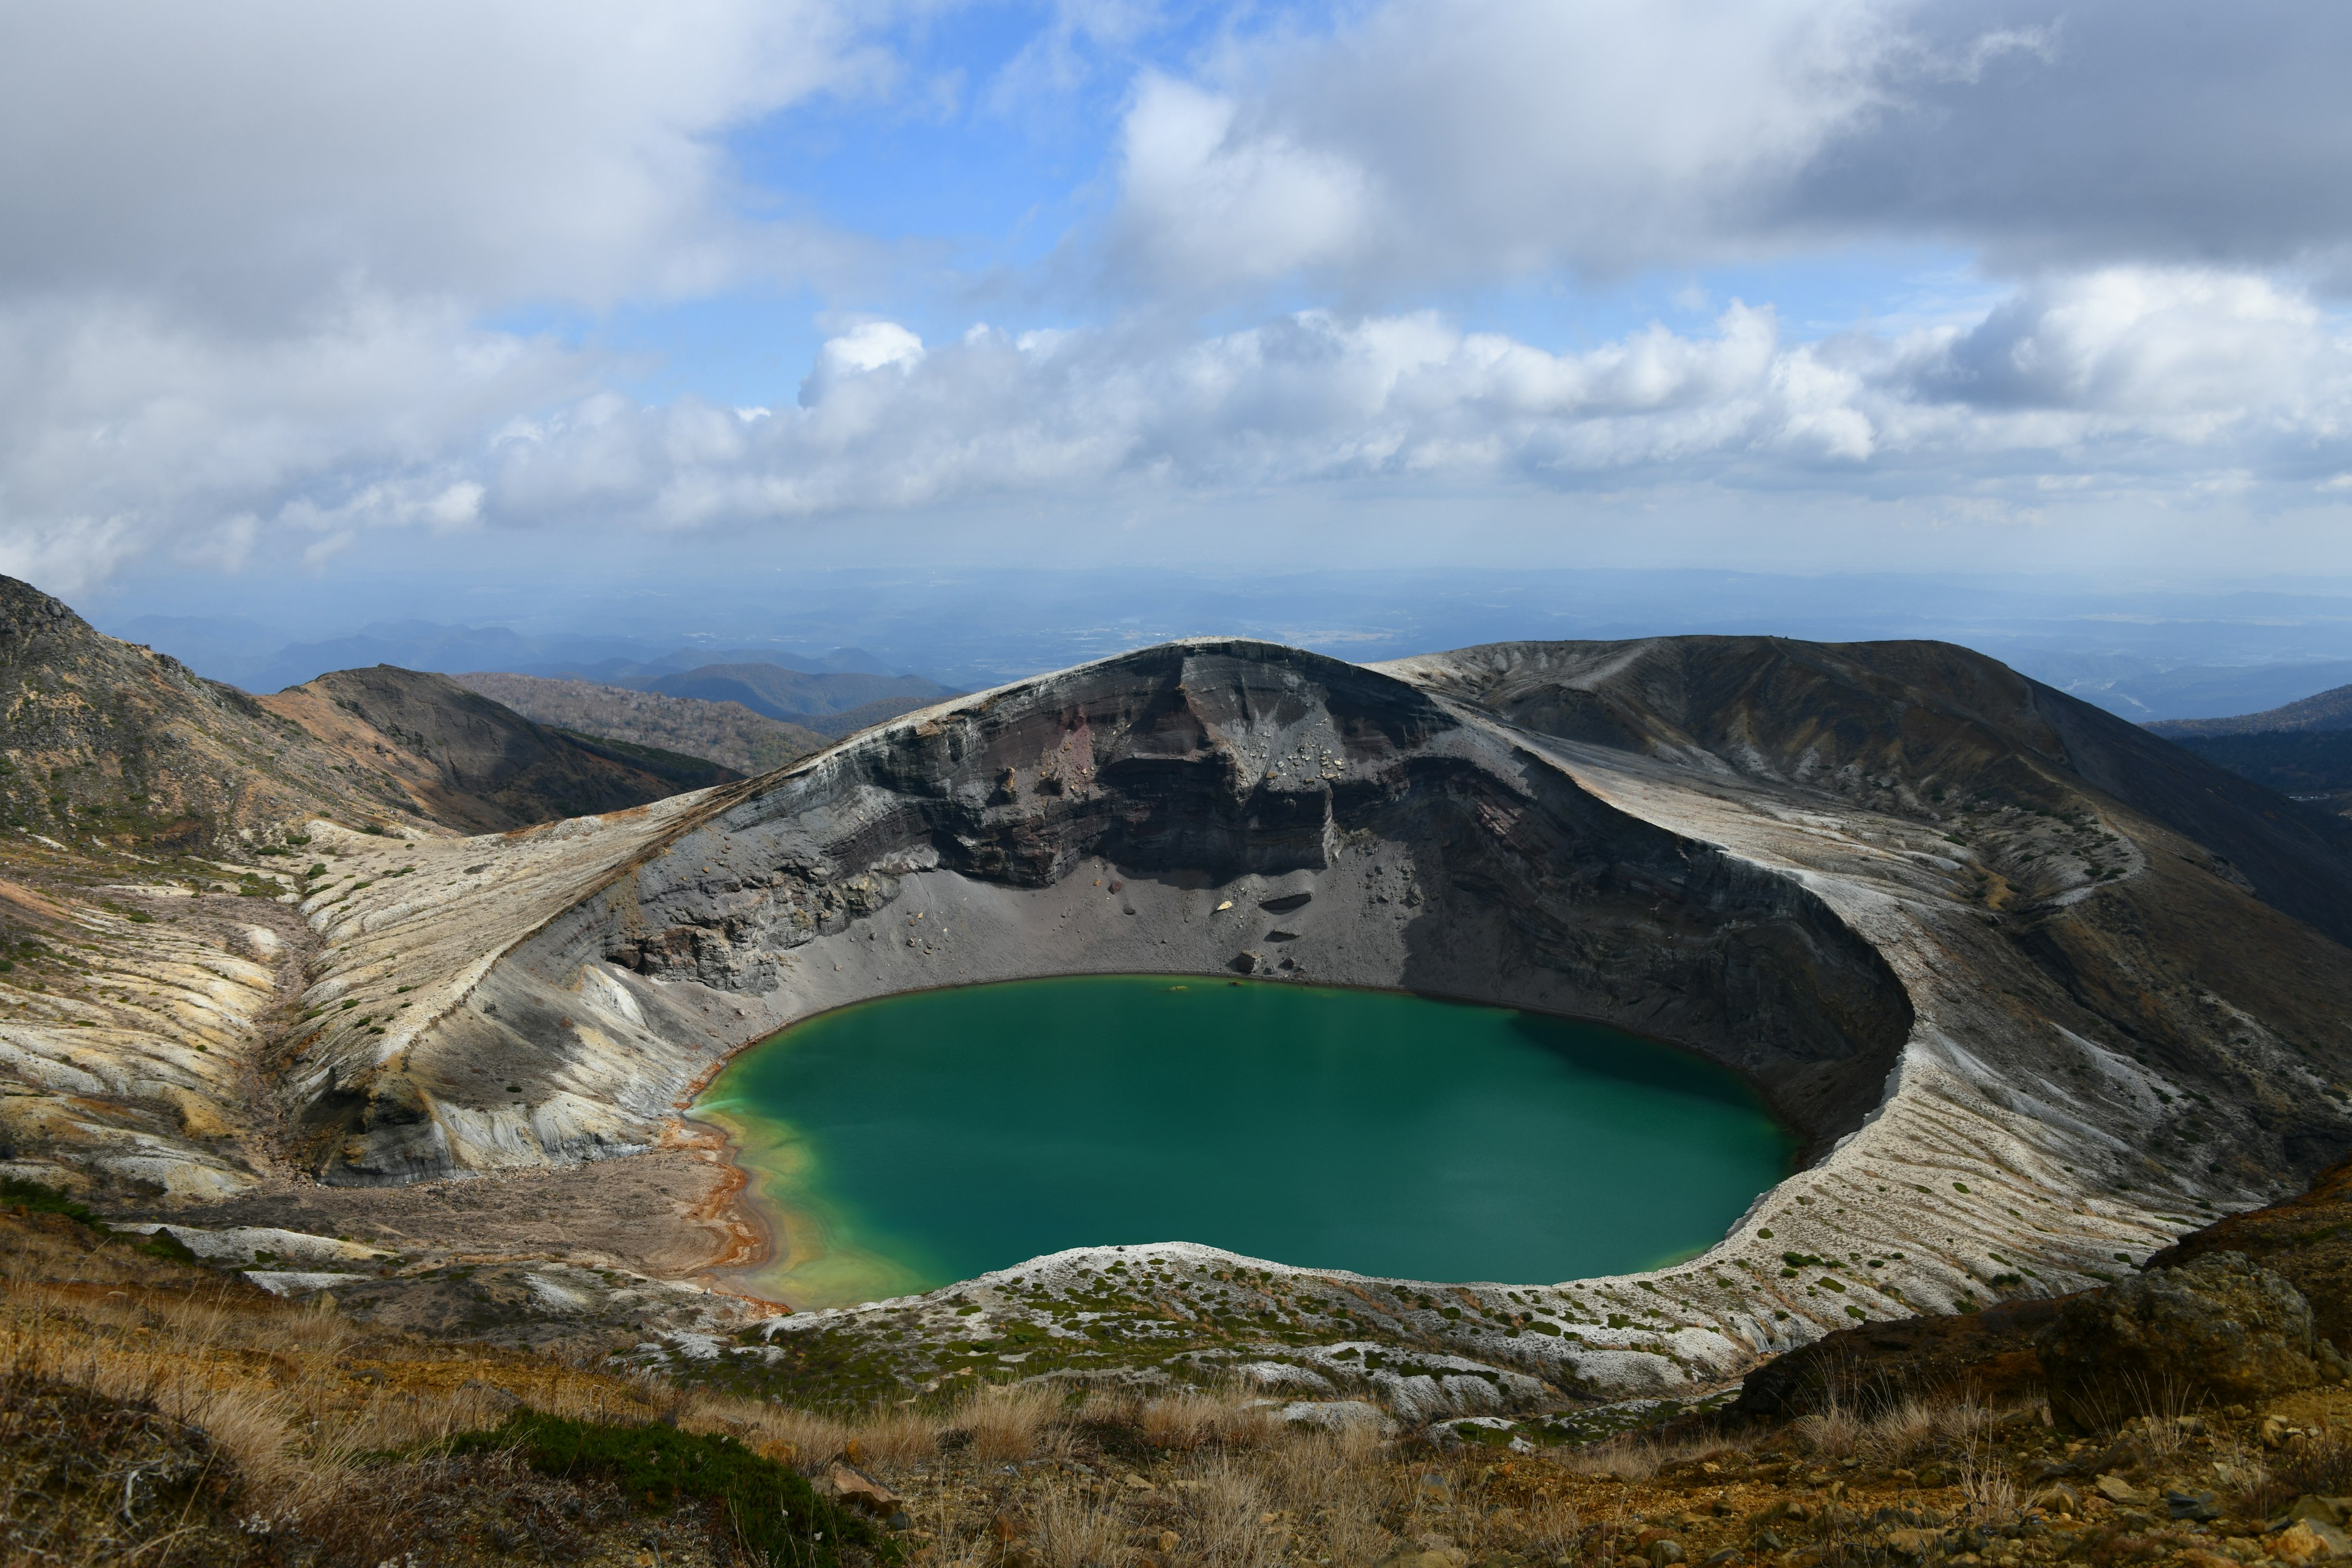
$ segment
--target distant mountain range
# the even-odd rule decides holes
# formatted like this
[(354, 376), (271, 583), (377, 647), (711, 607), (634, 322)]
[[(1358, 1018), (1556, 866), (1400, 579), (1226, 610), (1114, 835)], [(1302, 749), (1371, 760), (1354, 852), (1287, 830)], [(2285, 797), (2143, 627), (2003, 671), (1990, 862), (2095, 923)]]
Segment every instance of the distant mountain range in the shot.
[(2146, 724), (2150, 731), (2176, 740), (2188, 736), (2233, 736), (2269, 732), (2315, 732), (2352, 731), (2352, 684), (2346, 684), (2264, 710), (2232, 717), (2164, 721)]
[(711, 664), (682, 672), (616, 679), (613, 686), (709, 702), (739, 704), (753, 712), (836, 738), (959, 694), (955, 689), (917, 677), (801, 671), (765, 662)]
[(299, 685), (325, 672), (387, 664), (420, 671), (493, 670), (613, 684), (688, 671), (714, 664), (773, 662), (808, 672), (889, 676), (898, 673), (871, 653), (857, 647), (814, 648), (747, 646), (667, 648), (635, 638), (586, 636), (530, 637), (499, 626), (475, 627), (421, 621), (373, 623), (345, 637), (287, 644), (274, 639), (259, 623), (215, 617), (141, 616), (115, 626), (114, 635), (172, 655), (204, 676), (259, 694)]
[[(914, 674), (951, 688), (983, 689), (1181, 636), (1254, 636), (1362, 662), (1512, 638), (1598, 638), (1763, 632), (1828, 643), (1931, 637), (1965, 646), (2134, 722), (2253, 713), (2352, 681), (2352, 596), (2322, 587), (2301, 593), (2105, 593), (2089, 583), (1854, 574), (1806, 579), (1705, 572), (1335, 572), (1213, 575), (1141, 572), (1018, 572), (814, 573), (767, 603), (727, 603), (725, 588), (664, 599), (666, 621), (615, 603), (596, 615), (508, 601), (478, 609), (499, 625), (457, 625), (423, 618), (425, 605), (452, 615), (438, 600), (380, 592), (340, 627), (322, 599), (307, 606), (316, 640), (302, 641), (251, 615), (193, 615), (179, 598), (102, 622), (107, 631), (170, 654), (208, 677), (263, 693), (336, 669), (383, 663), (444, 672), (494, 670), (616, 685), (723, 664), (766, 663), (814, 673)], [(376, 605), (415, 604), (412, 619), (369, 621)]]
[(2108, 674), (2042, 671), (2038, 677), (2078, 698), (2168, 734), (2165, 724), (2181, 722), (2240, 723), (2238, 717), (2210, 718), (2214, 715), (2244, 715), (2250, 718), (2352, 680), (2352, 661), (2340, 659), (2238, 665), (2198, 665)]
[(2294, 798), (2323, 804), (2334, 810), (2352, 816), (2352, 683), (2267, 710), (2229, 718), (2159, 721), (2145, 726), (2213, 763)]

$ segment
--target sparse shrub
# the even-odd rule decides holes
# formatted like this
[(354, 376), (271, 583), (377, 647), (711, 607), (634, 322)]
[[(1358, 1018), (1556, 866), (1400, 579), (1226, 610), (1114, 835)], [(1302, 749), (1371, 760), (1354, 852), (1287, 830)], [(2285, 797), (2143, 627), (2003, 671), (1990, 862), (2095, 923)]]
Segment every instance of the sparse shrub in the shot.
[(58, 1189), (33, 1181), (11, 1177), (0, 1177), (0, 1203), (26, 1208), (33, 1212), (62, 1215), (86, 1226), (101, 1231), (107, 1229), (93, 1211)]
[(658, 1424), (622, 1426), (599, 1425), (523, 1410), (491, 1431), (462, 1434), (446, 1447), (453, 1457), (491, 1448), (514, 1448), (541, 1473), (564, 1477), (593, 1476), (612, 1479), (626, 1496), (658, 1507), (686, 1497), (709, 1500), (723, 1509), (747, 1549), (774, 1564), (832, 1568), (843, 1545), (858, 1547), (894, 1563), (899, 1554), (896, 1542), (818, 1495), (803, 1477), (780, 1463), (760, 1457), (730, 1436), (689, 1433)]

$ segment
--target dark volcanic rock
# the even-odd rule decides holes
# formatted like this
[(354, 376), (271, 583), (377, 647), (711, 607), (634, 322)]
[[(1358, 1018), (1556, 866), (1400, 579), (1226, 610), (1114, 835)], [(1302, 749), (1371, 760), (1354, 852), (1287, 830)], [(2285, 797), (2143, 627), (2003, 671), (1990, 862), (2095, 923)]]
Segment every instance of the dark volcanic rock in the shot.
[(1731, 1414), (1740, 1419), (1787, 1420), (1833, 1405), (1867, 1412), (1913, 1395), (1932, 1403), (1967, 1398), (2000, 1407), (2038, 1394), (2044, 1383), (2043, 1369), (2032, 1343), (2034, 1335), (2056, 1321), (2065, 1298), (2011, 1300), (1975, 1313), (1936, 1315), (1867, 1325), (1833, 1333), (1768, 1363), (1747, 1377)]
[(2054, 1413), (2084, 1426), (2105, 1426), (2132, 1415), (2189, 1407), (2199, 1402), (2252, 1403), (2317, 1383), (2323, 1373), (2309, 1305), (2291, 1283), (2238, 1253), (2216, 1251), (2179, 1268), (2156, 1269), (2069, 1300), (2036, 1342)]

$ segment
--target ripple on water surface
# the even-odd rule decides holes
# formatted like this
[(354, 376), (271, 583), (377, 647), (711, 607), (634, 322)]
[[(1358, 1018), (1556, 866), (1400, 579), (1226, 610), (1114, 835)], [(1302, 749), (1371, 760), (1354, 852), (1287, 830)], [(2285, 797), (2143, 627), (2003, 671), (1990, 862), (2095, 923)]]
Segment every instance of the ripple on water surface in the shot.
[(1735, 1074), (1667, 1047), (1593, 1024), (1397, 994), (1166, 976), (1092, 976), (1015, 982), (883, 998), (814, 1017), (745, 1051), (717, 1078), (696, 1109), (730, 1131), (779, 1246), (760, 1283), (795, 1306), (838, 1305), (931, 1288), (1069, 1247), (1190, 1240), (1289, 1264), (1435, 1280), (1550, 1281), (1652, 1267), (1707, 1246), (1790, 1167), (1796, 1142)]

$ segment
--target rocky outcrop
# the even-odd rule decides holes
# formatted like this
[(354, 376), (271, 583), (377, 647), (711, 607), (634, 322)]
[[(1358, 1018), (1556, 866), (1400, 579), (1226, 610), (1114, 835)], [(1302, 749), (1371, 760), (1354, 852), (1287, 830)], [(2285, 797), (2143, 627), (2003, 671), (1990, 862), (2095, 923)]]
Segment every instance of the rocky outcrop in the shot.
[(2352, 1159), (2323, 1171), (2307, 1191), (2282, 1203), (2227, 1217), (2188, 1237), (2147, 1260), (2150, 1268), (2176, 1267), (2223, 1250), (2242, 1255), (2288, 1279), (2311, 1306), (2315, 1333), (2340, 1347), (2352, 1348)]
[(2195, 1408), (2208, 1400), (2216, 1405), (2260, 1402), (2287, 1393), (2343, 1373), (2344, 1363), (2314, 1333), (2308, 1303), (2285, 1279), (2235, 1253), (2216, 1252), (2178, 1268), (2153, 1270), (2066, 1302), (2036, 1342), (2053, 1412), (2087, 1428), (2108, 1427), (2139, 1412)]
[(1775, 1359), (1746, 1376), (1730, 1413), (1739, 1420), (1781, 1421), (1828, 1409), (1873, 1412), (1910, 1398), (1931, 1405), (1965, 1401), (1991, 1408), (2009, 1408), (2042, 1394), (2046, 1379), (2032, 1337), (2055, 1321), (2063, 1299), (2010, 1300), (1980, 1310), (1868, 1323), (1835, 1332)]

